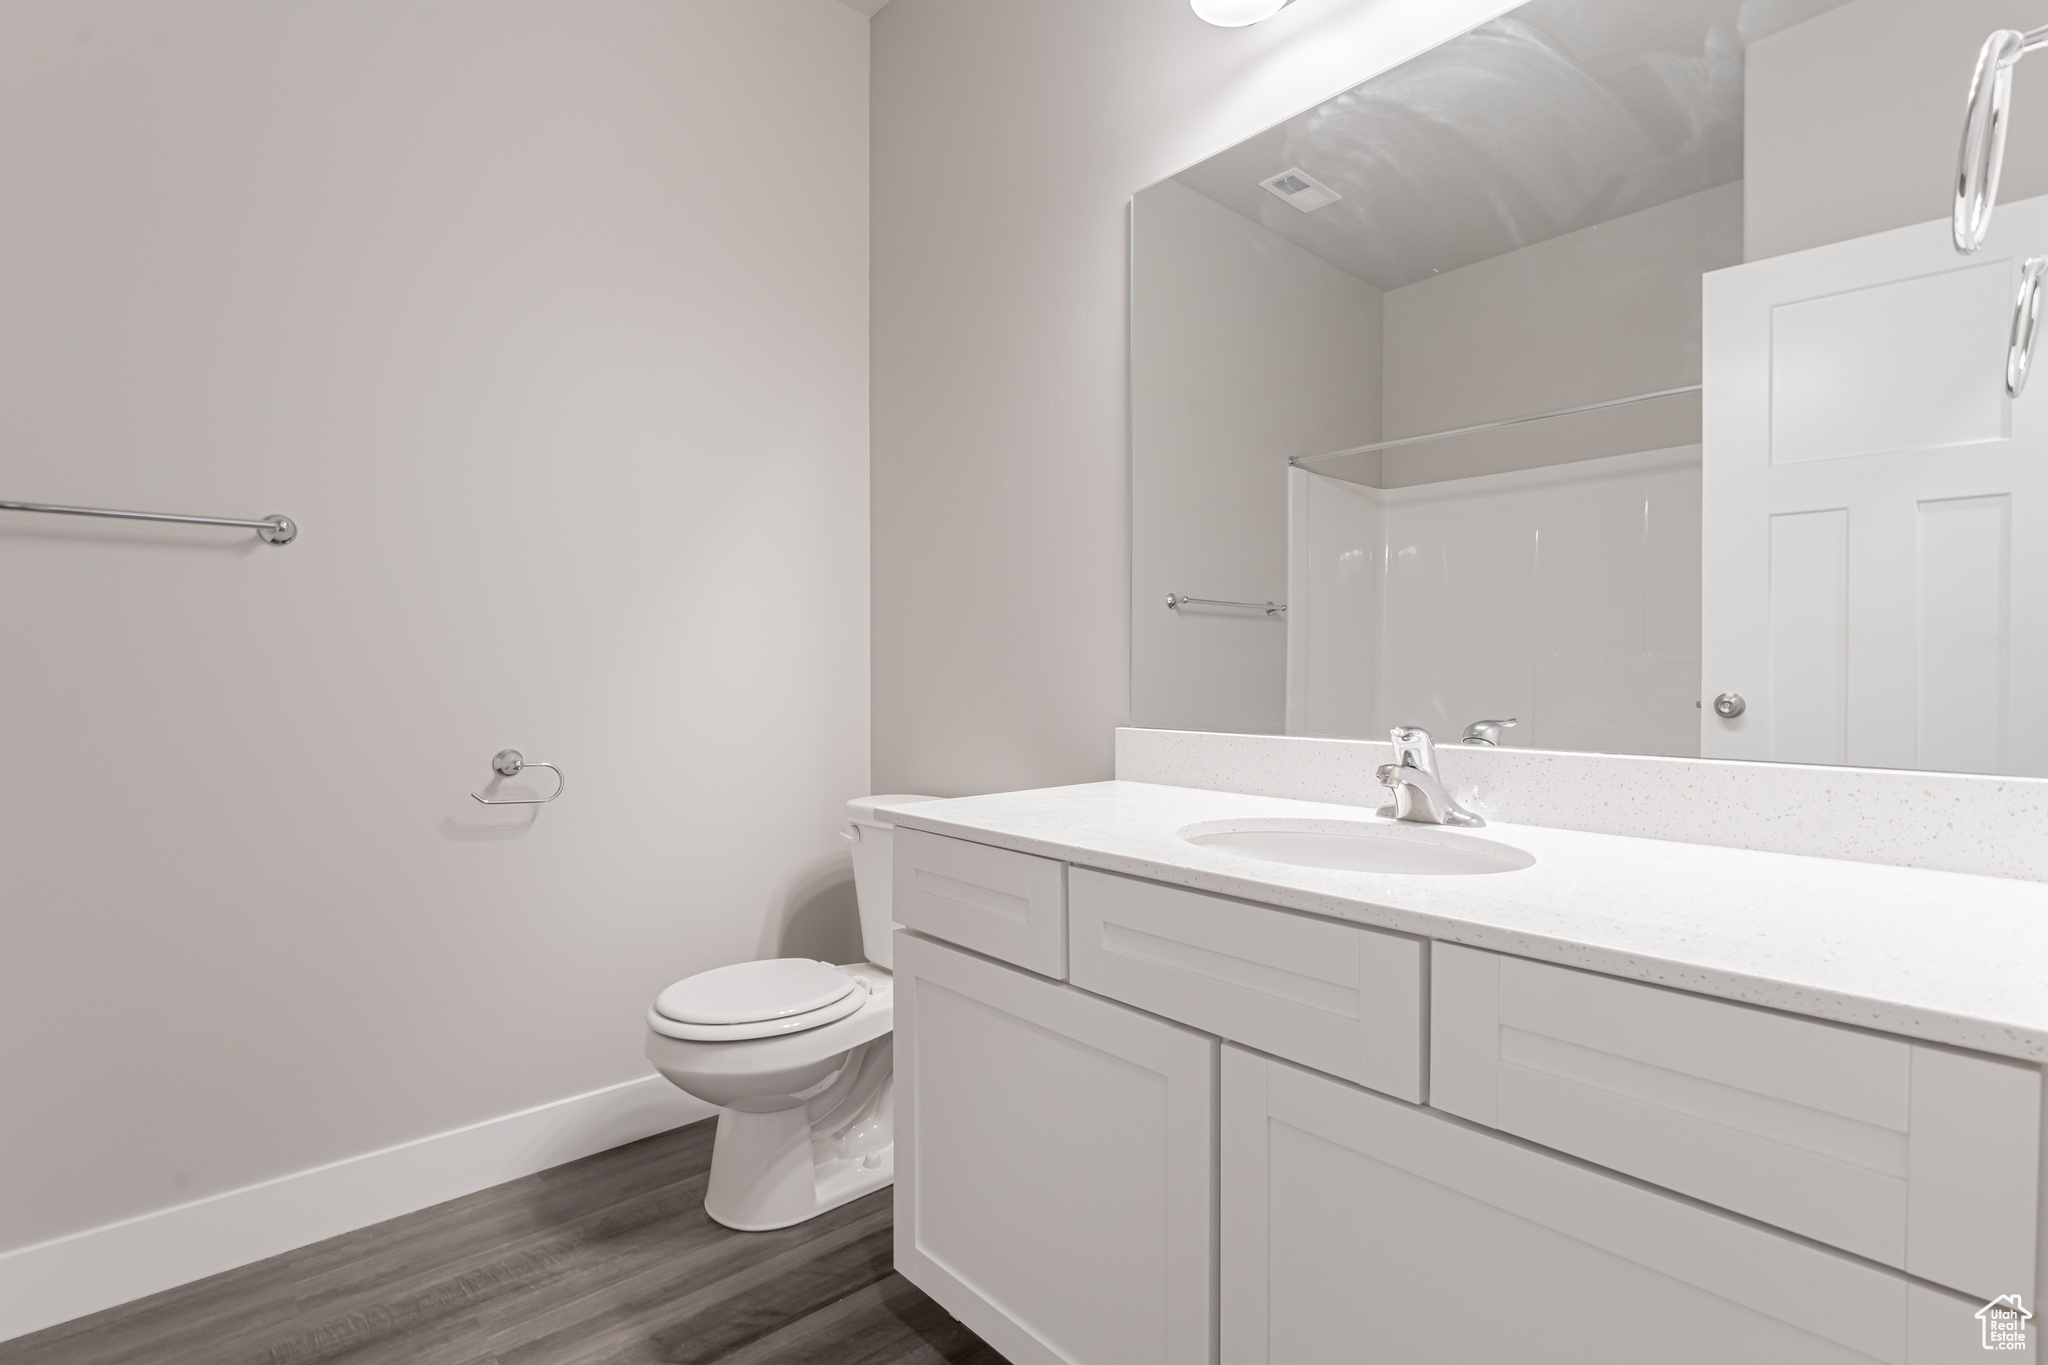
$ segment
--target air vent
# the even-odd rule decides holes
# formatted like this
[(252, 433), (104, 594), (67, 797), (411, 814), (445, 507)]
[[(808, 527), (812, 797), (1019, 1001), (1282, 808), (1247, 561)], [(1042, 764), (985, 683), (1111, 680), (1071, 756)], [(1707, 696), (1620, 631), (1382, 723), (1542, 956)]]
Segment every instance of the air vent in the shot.
[(1308, 212), (1339, 200), (1342, 196), (1315, 179), (1299, 168), (1292, 168), (1259, 183), (1262, 187), (1303, 212)]

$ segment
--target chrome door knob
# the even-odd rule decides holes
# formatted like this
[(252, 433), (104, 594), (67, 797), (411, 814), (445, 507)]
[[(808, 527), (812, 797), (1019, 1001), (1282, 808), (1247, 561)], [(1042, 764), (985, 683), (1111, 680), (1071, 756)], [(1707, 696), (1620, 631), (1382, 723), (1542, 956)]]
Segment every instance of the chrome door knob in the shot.
[(1740, 694), (1730, 692), (1720, 694), (1714, 699), (1713, 708), (1717, 715), (1724, 719), (1734, 719), (1741, 716), (1746, 711), (1746, 702)]

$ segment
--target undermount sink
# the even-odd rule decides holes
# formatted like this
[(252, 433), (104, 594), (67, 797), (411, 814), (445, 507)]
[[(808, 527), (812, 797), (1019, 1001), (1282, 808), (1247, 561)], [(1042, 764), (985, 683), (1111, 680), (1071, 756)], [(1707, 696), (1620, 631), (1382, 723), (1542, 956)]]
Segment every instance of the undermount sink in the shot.
[(1197, 846), (1261, 860), (1308, 867), (1399, 875), (1474, 875), (1514, 871), (1533, 866), (1536, 858), (1518, 849), (1469, 834), (1388, 822), (1293, 819), (1242, 819), (1200, 823), (1179, 830), (1179, 837)]

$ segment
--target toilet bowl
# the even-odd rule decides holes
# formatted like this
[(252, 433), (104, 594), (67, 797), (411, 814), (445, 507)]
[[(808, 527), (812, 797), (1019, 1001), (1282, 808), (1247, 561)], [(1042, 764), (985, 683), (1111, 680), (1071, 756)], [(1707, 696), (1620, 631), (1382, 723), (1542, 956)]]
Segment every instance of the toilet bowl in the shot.
[(720, 1107), (705, 1208), (713, 1220), (749, 1232), (790, 1226), (893, 1183), (891, 873), (892, 810), (933, 797), (875, 796), (850, 801), (847, 807), (865, 962), (843, 965), (793, 958), (738, 963), (685, 978), (662, 991), (647, 1012), (646, 1055), (662, 1075), (683, 1090)]

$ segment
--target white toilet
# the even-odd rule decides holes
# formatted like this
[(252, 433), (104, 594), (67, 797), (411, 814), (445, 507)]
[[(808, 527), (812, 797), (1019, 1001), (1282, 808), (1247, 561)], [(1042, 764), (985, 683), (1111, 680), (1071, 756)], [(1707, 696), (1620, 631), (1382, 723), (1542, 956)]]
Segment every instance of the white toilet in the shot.
[(712, 1219), (738, 1230), (766, 1230), (793, 1225), (892, 1183), (894, 1148), (892, 1089), (891, 810), (931, 798), (900, 795), (864, 797), (847, 803), (856, 889), (865, 962), (842, 967), (799, 957), (745, 962), (688, 977), (661, 991), (648, 1013), (647, 1056), (661, 1074), (683, 1090), (721, 1107), (705, 1206)]

